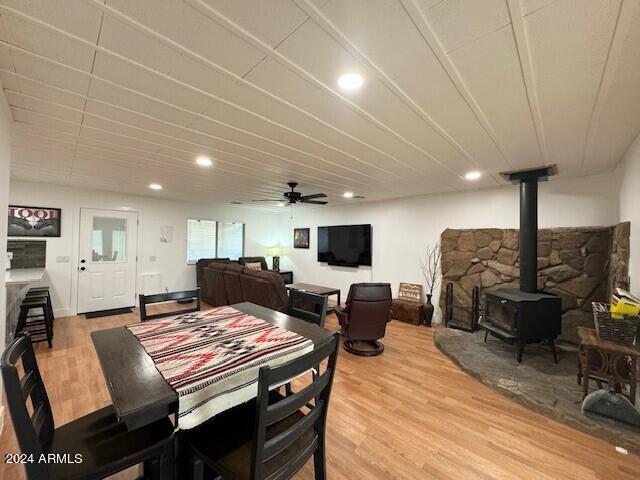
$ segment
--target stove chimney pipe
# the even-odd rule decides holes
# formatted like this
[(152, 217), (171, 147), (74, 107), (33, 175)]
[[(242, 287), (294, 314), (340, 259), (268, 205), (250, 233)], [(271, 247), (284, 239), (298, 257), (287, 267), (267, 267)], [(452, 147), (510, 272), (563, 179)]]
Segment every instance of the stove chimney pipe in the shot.
[(537, 283), (537, 242), (538, 220), (538, 181), (543, 181), (555, 173), (555, 166), (502, 173), (503, 177), (515, 184), (520, 184), (520, 230), (519, 234), (520, 252), (520, 290), (529, 293), (534, 293), (538, 292)]

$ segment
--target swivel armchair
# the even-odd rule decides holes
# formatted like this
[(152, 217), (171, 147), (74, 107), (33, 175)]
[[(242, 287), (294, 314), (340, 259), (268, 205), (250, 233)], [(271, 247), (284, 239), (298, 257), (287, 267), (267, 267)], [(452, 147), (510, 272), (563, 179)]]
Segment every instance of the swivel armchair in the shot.
[(344, 344), (345, 350), (353, 354), (363, 356), (373, 356), (380, 355), (384, 349), (384, 345), (378, 340), (384, 337), (387, 324), (391, 317), (392, 294), (390, 284), (386, 283), (360, 283), (351, 285), (345, 307), (335, 309), (345, 339)]

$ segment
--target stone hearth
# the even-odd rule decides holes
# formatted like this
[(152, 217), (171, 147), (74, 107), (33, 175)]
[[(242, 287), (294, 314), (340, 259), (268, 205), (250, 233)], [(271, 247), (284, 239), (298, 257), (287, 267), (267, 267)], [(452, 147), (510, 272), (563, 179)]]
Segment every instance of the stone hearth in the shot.
[[(630, 223), (626, 222), (612, 227), (589, 227), (542, 229), (538, 230), (538, 288), (558, 295), (562, 298), (563, 318), (561, 341), (577, 342), (576, 326), (593, 326), (591, 301), (608, 301), (612, 287), (626, 286), (628, 275)], [(519, 286), (519, 232), (515, 229), (489, 229), (448, 229), (443, 232), (441, 239), (443, 284), (454, 283), (454, 304), (470, 306), (472, 290), (476, 286), (487, 289)], [(444, 287), (440, 299), (440, 306), (444, 309)]]
[(497, 339), (491, 337), (484, 343), (484, 332), (470, 333), (438, 326), (434, 333), (434, 342), (438, 348), (469, 374), (484, 384), (525, 406), (546, 416), (604, 440), (614, 445), (621, 446), (636, 454), (640, 454), (640, 434), (610, 426), (590, 419), (581, 414), (582, 397), (581, 387), (577, 385), (576, 374), (578, 361), (576, 352), (562, 348), (558, 353), (558, 365), (549, 360), (551, 355), (547, 347), (536, 344), (528, 345), (525, 354), (525, 361), (520, 364), (516, 363), (512, 346)]

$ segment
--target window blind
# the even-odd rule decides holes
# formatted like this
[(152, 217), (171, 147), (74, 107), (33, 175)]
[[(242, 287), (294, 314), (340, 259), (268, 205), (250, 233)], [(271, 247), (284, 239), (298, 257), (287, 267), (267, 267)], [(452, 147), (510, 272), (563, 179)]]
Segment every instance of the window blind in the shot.
[(216, 221), (197, 219), (188, 219), (187, 257), (187, 264), (194, 264), (201, 258), (216, 258)]
[(223, 258), (227, 257), (233, 260), (236, 260), (244, 255), (244, 224), (240, 223), (222, 222), (218, 222), (218, 257)]

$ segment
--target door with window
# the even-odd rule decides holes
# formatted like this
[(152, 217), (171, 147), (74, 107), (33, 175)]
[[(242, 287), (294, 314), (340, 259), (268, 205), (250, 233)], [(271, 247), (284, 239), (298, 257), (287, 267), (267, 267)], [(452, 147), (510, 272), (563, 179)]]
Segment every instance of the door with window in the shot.
[(130, 307), (135, 305), (136, 284), (137, 232), (137, 213), (130, 212), (81, 208), (80, 217), (80, 228), (78, 278), (78, 313), (82, 313)]

